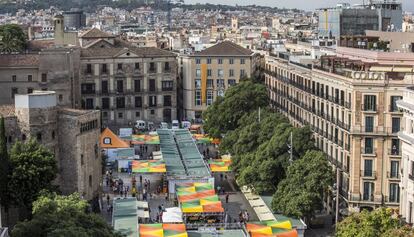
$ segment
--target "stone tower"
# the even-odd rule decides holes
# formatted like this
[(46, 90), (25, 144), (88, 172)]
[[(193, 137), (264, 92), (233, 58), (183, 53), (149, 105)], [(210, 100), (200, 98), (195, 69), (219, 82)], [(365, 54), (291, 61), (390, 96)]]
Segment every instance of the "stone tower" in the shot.
[(232, 33), (233, 31), (234, 33), (238, 31), (238, 19), (237, 17), (232, 17), (231, 20)]
[(54, 20), (54, 41), (55, 45), (63, 45), (64, 43), (64, 19), (63, 15), (56, 15), (53, 20)]

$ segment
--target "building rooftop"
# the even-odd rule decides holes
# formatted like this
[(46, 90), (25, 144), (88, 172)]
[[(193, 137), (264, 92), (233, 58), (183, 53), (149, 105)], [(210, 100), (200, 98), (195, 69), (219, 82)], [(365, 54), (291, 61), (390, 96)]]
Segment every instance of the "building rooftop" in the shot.
[[(124, 53), (129, 53), (127, 52), (134, 54), (139, 57), (175, 57), (175, 54), (171, 53), (171, 52), (153, 47), (144, 47), (138, 48), (130, 46), (131, 47), (125, 47), (103, 48), (94, 48), (82, 49), (81, 52), (81, 57), (115, 57)], [(135, 55), (131, 55), (132, 58)]]
[(104, 32), (96, 28), (92, 28), (81, 35), (80, 38), (85, 38), (83, 39), (90, 38), (115, 38), (115, 36), (111, 34)]
[(37, 54), (0, 54), (0, 68), (3, 67), (21, 67), (34, 66), (38, 66), (39, 64), (39, 55)]
[(251, 50), (244, 48), (241, 46), (229, 41), (224, 41), (222, 42), (217, 44), (199, 52), (195, 53), (195, 56), (249, 56), (253, 54)]

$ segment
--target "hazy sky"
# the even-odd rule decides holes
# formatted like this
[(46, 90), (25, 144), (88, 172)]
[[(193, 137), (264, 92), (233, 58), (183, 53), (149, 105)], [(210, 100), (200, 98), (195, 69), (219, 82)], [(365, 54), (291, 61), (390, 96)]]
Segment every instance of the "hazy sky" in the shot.
[[(183, 0), (187, 3), (203, 3), (222, 4), (233, 5), (237, 4), (242, 5), (247, 5), (254, 4), (258, 5), (271, 6), (291, 8), (295, 8), (308, 10), (312, 10), (323, 7), (334, 6), (339, 2), (347, 2), (353, 4), (358, 3), (362, 3), (363, 0), (307, 0)], [(403, 10), (414, 11), (414, 0), (402, 0), (403, 6)], [(366, 2), (369, 0), (365, 0)]]

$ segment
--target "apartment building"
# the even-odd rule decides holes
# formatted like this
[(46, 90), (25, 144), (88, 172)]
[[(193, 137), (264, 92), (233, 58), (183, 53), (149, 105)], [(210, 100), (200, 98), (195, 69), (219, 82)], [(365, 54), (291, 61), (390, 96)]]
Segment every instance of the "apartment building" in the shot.
[(414, 221), (414, 212), (413, 208), (414, 198), (414, 87), (406, 87), (402, 100), (397, 101), (398, 108), (402, 110), (404, 114), (402, 123), (404, 124), (403, 129), (399, 132), (398, 137), (402, 142), (402, 146), (401, 175), (401, 181), (400, 186), (401, 190), (400, 213), (407, 223), (412, 224)]
[(240, 78), (249, 77), (254, 73), (259, 65), (259, 61), (258, 54), (229, 41), (224, 41), (192, 55), (184, 55), (180, 57), (181, 71), (182, 75), (183, 105), (183, 119), (201, 119), (202, 113), (207, 107), (213, 103), (217, 97), (224, 96), (225, 90), (239, 82)]
[(398, 135), (401, 125), (402, 114), (395, 103), (403, 97), (402, 90), (408, 85), (412, 84), (414, 79), (413, 72), (414, 55), (409, 53), (390, 53), (352, 48), (338, 47), (335, 56), (322, 56), (317, 64), (311, 65), (305, 65), (290, 61), (289, 57), (276, 55), (266, 57), (266, 74), (265, 79), (269, 92), (272, 107), (286, 115), (295, 126), (309, 125), (314, 132), (315, 145), (326, 153), (330, 163), (341, 170), (341, 179), (339, 183), (341, 198), (341, 208), (347, 208), (353, 211), (358, 211), (362, 209), (372, 209), (383, 205), (397, 208), (399, 204), (400, 187), (401, 147)]

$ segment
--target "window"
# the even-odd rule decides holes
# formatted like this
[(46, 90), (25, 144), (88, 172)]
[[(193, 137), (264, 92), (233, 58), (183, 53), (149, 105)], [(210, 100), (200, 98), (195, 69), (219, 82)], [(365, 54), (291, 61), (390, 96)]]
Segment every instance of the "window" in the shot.
[(171, 70), (169, 62), (165, 62), (164, 65), (164, 71), (168, 71), (167, 72)]
[(392, 202), (399, 202), (399, 184), (397, 183), (390, 183), (389, 197), (389, 201)]
[(121, 112), (118, 113), (118, 118), (121, 119), (123, 118), (123, 113)]
[(400, 130), (400, 118), (398, 117), (393, 117), (392, 120), (392, 133), (398, 133)]
[(244, 77), (245, 75), (245, 71), (246, 70), (242, 69), (240, 71), (240, 78)]
[(364, 176), (367, 177), (372, 177), (373, 175), (373, 160), (369, 159), (365, 159), (367, 160), (364, 160)]
[(87, 74), (91, 74), (92, 72), (92, 65), (91, 64), (87, 64), (86, 74), (87, 72)]
[(89, 175), (89, 187), (92, 187), (92, 175)]
[(236, 84), (236, 80), (234, 79), (229, 79), (228, 81), (228, 85), (231, 86), (235, 85)]
[(94, 109), (94, 99), (92, 98), (87, 98), (85, 101), (85, 109)]
[(196, 90), (195, 95), (195, 104), (196, 106), (200, 106), (201, 104), (201, 92), (200, 90)]
[(138, 96), (136, 96), (135, 99), (135, 107), (137, 108), (141, 108), (142, 106), (142, 97)]
[(364, 182), (363, 187), (363, 200), (368, 201), (373, 201), (374, 185), (374, 183), (372, 182)]
[(196, 69), (196, 77), (199, 77), (197, 78), (201, 77), (201, 70), (200, 69)]
[(103, 118), (107, 118), (108, 116), (108, 114), (105, 110), (103, 113), (102, 111), (102, 116)]
[(11, 91), (11, 98), (14, 99), (16, 94), (18, 94), (18, 88), (12, 88)]
[(138, 111), (136, 111), (135, 114), (136, 117), (140, 117), (140, 112)]
[(390, 164), (390, 177), (393, 178), (398, 178), (399, 176), (399, 161), (392, 160)]
[(162, 81), (162, 90), (165, 91), (172, 91), (173, 89), (173, 85), (174, 85), (173, 81)]
[(141, 80), (134, 80), (134, 92), (140, 92), (141, 90)]
[(212, 79), (207, 79), (207, 88), (213, 88), (214, 85), (213, 84), (214, 80)]
[(163, 102), (164, 106), (172, 106), (172, 100), (170, 95), (165, 95), (163, 99), (165, 100)]
[(220, 88), (224, 88), (225, 86), (225, 84), (224, 79), (218, 79), (216, 80), (217, 84), (217, 87)]
[(149, 91), (154, 92), (156, 90), (156, 86), (155, 79), (150, 79), (149, 82)]
[(107, 93), (109, 92), (108, 87), (108, 81), (102, 81), (101, 83), (102, 89), (101, 87), (102, 93), (108, 94)]
[(219, 58), (218, 60), (218, 64), (223, 64), (223, 59)]
[(134, 68), (136, 69), (134, 70), (139, 70), (140, 68), (140, 64), (139, 63), (135, 63)]
[(155, 110), (151, 109), (153, 110), (150, 110), (150, 114), (153, 115), (155, 114)]
[(119, 93), (123, 93), (123, 80), (117, 80), (117, 92)]
[(105, 73), (103, 74), (107, 73), (107, 64), (102, 64), (102, 73)]
[(211, 64), (211, 58), (208, 58), (207, 60), (207, 64)]
[(245, 59), (240, 59), (240, 64), (245, 64)]
[(234, 70), (233, 69), (229, 69), (229, 77), (234, 77)]
[(123, 65), (121, 64), (123, 63), (118, 63), (117, 65), (117, 69), (120, 70), (122, 70)]
[(118, 109), (125, 108), (125, 97), (117, 97), (116, 100), (117, 107)]
[(80, 155), (81, 161), (81, 165), (84, 165), (84, 158), (83, 154)]
[(372, 116), (366, 116), (365, 119), (365, 132), (373, 132), (374, 128), (374, 117)]
[(28, 88), (27, 91), (28, 95), (29, 94), (33, 93), (33, 88)]
[(154, 62), (150, 62), (149, 72), (155, 72), (156, 71), (155, 64)]
[(33, 76), (32, 75), (28, 75), (28, 82), (32, 82), (33, 78)]
[(102, 98), (102, 109), (109, 109), (109, 105), (110, 101), (109, 103), (109, 98)]
[(195, 82), (195, 87), (196, 89), (200, 89), (201, 87), (201, 80), (200, 79), (196, 79)]
[(364, 95), (364, 111), (376, 111), (376, 96), (374, 95)]
[(46, 73), (42, 73), (41, 76), (41, 82), (47, 82), (47, 74)]
[(219, 89), (218, 91), (217, 89), (217, 96), (219, 97), (223, 97), (224, 95), (224, 90), (223, 89)]
[(213, 102), (213, 91), (211, 90), (207, 90), (207, 99), (206, 103), (207, 105), (211, 105)]
[(59, 102), (62, 102), (63, 100), (63, 95), (61, 94), (59, 94), (58, 98)]
[(398, 108), (396, 104), (397, 101), (402, 99), (402, 97), (400, 96), (391, 96), (390, 107), (390, 112), (397, 112), (398, 110)]
[(211, 69), (207, 69), (207, 76), (210, 77), (212, 76), (212, 70)]
[(157, 97), (155, 96), (149, 96), (149, 105), (150, 107), (154, 107), (157, 106)]
[(218, 77), (221, 78), (225, 75), (224, 74), (223, 69), (218, 69)]
[(36, 134), (37, 141), (39, 141), (39, 143), (42, 139), (42, 134), (40, 132)]
[(195, 64), (201, 64), (201, 59), (200, 58), (196, 58), (195, 62), (197, 63)]
[(229, 59), (229, 64), (234, 64), (234, 59), (232, 58)]
[(81, 94), (95, 94), (95, 83), (82, 83), (81, 86)]
[(365, 138), (365, 154), (373, 154), (373, 138)]
[(16, 82), (17, 78), (17, 76), (16, 75), (12, 75), (12, 82)]
[(400, 144), (399, 139), (392, 139), (391, 142), (391, 154), (394, 155), (400, 155)]

